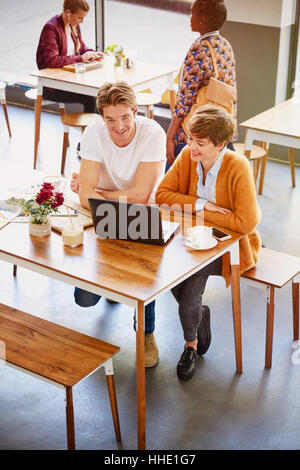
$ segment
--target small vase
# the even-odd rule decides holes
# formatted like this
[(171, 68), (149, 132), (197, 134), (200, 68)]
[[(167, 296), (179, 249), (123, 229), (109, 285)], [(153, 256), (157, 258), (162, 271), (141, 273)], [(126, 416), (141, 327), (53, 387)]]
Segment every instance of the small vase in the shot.
[(51, 224), (50, 217), (47, 217), (44, 223), (34, 223), (32, 218), (29, 219), (29, 231), (30, 235), (38, 237), (42, 237), (49, 236), (51, 232)]

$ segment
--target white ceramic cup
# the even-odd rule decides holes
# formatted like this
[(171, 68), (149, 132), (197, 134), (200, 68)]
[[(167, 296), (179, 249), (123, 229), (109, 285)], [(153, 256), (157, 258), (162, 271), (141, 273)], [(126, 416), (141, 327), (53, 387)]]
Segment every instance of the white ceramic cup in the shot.
[(186, 238), (190, 244), (196, 247), (201, 247), (206, 245), (211, 241), (212, 237), (212, 228), (201, 225), (199, 226), (190, 227), (187, 231), (187, 235)]
[(48, 175), (43, 178), (43, 182), (51, 183), (54, 188), (54, 191), (57, 192), (62, 192), (65, 186), (65, 182), (60, 176), (54, 175)]

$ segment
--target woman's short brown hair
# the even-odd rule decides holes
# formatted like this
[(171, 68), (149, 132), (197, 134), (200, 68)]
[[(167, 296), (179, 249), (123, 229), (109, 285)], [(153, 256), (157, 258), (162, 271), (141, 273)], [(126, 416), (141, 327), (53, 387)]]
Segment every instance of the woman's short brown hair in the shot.
[(137, 109), (136, 97), (134, 92), (132, 88), (125, 82), (118, 82), (114, 83), (108, 82), (99, 88), (97, 99), (97, 107), (98, 111), (101, 116), (103, 115), (103, 107), (111, 105), (125, 104), (131, 107), (133, 111)]
[(69, 10), (73, 13), (74, 13), (81, 9), (82, 10), (86, 12), (88, 12), (90, 7), (86, 0), (64, 0), (63, 7), (63, 11)]
[(232, 138), (235, 131), (235, 122), (232, 116), (230, 115), (224, 110), (222, 108), (206, 105), (198, 108), (191, 118), (188, 124), (188, 132), (197, 139), (208, 138), (216, 145), (224, 142), (228, 143)]

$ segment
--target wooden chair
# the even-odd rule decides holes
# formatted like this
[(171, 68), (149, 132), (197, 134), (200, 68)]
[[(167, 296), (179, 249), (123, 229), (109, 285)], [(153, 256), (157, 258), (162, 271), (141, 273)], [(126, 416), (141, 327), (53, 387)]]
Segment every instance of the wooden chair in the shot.
[(2, 105), (6, 122), (9, 135), (11, 138), (11, 132), (9, 120), (7, 111), (6, 92), (6, 83), (1, 81), (0, 84), (0, 102)]
[(293, 340), (299, 340), (299, 304), (300, 258), (265, 248), (262, 248), (259, 254), (259, 260), (255, 267), (243, 273), (241, 277), (245, 281), (252, 284), (257, 287), (264, 287), (267, 291), (267, 307), (266, 330), (265, 363), (265, 368), (271, 368), (272, 362), (273, 335), (274, 315), (274, 304), (275, 288), (279, 289), (291, 281), (292, 285), (293, 328)]
[(106, 377), (116, 439), (120, 442), (121, 438), (114, 379), (112, 358), (121, 348), (100, 340), (63, 327), (13, 308), (0, 304), (0, 346), (0, 358), (5, 360), (4, 364), (64, 389), (66, 394), (66, 410), (67, 442), (69, 450), (75, 450), (75, 444), (74, 417), (72, 387), (101, 367), (105, 368)]
[(63, 148), (62, 151), (61, 169), (61, 173), (64, 174), (65, 163), (66, 159), (66, 155), (69, 139), (69, 127), (77, 127), (81, 128), (82, 132), (83, 132), (87, 125), (94, 120), (97, 115), (96, 113), (72, 113), (68, 114), (66, 113), (62, 115), (61, 119), (64, 126)]
[[(249, 158), (244, 149), (245, 146), (244, 143), (234, 143), (235, 150), (239, 153), (246, 155), (249, 160), (253, 165), (253, 173), (256, 184), (258, 176), (260, 167), (261, 165), (261, 174), (260, 178), (264, 177), (265, 164), (267, 159), (268, 154), (268, 150), (266, 144), (262, 142), (262, 146), (258, 145), (252, 145), (251, 150)], [(259, 186), (262, 185), (260, 181)], [(263, 194), (260, 191), (259, 194)]]
[(145, 107), (146, 109), (146, 113), (145, 113), (148, 118), (154, 119), (154, 105), (160, 103), (162, 98), (158, 95), (154, 94), (150, 92), (139, 92), (137, 93), (136, 94), (136, 98), (138, 107)]

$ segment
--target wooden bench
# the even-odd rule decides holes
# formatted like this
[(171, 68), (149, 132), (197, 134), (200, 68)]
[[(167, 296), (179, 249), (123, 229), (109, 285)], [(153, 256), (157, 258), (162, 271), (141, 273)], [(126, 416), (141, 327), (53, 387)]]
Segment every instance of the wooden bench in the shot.
[(0, 337), (2, 348), (0, 348), (0, 360), (2, 353), (5, 364), (65, 389), (66, 395), (66, 416), (68, 449), (75, 449), (74, 415), (73, 406), (72, 387), (99, 368), (104, 366), (105, 370), (116, 438), (121, 440), (118, 412), (114, 381), (112, 357), (118, 352), (120, 348), (100, 340), (58, 325), (7, 306), (0, 303)]
[(299, 340), (299, 306), (300, 258), (265, 248), (262, 248), (259, 254), (259, 259), (257, 265), (240, 276), (257, 287), (260, 286), (267, 289), (267, 307), (266, 330), (265, 368), (270, 368), (272, 364), (273, 332), (274, 320), (274, 304), (275, 288), (281, 288), (292, 280), (292, 296), (293, 318), (293, 340)]

